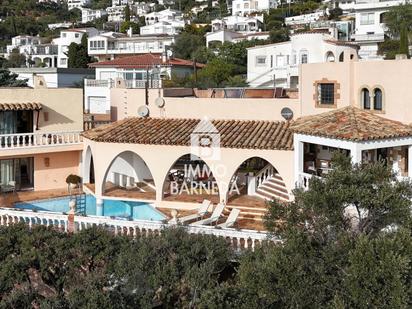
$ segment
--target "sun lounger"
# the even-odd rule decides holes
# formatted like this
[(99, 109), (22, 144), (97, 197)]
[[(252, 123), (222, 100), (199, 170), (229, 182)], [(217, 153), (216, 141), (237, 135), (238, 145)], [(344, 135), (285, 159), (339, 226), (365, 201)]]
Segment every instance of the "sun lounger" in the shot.
[(232, 227), (235, 223), (240, 213), (240, 210), (235, 208), (233, 208), (230, 213), (226, 221), (226, 222), (223, 223), (218, 225), (218, 227), (227, 228)]
[[(197, 213), (181, 217), (182, 218), (177, 218), (177, 221), (180, 223), (184, 223), (190, 221), (201, 219), (202, 217), (208, 213), (208, 208), (210, 207), (211, 203), (209, 200), (204, 200), (199, 209), (198, 207)], [(174, 219), (172, 219), (168, 222), (171, 223), (176, 223)]]
[(210, 218), (205, 219), (192, 223), (192, 225), (206, 225), (211, 224), (218, 221), (225, 207), (225, 205), (219, 203), (214, 210)]

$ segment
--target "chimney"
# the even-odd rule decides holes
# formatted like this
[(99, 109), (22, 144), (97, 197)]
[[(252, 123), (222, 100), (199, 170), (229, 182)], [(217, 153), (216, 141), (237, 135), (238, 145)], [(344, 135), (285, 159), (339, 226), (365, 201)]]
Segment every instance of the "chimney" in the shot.
[(133, 33), (133, 31), (132, 27), (129, 27), (129, 30), (128, 28), (127, 33), (128, 37), (132, 37)]

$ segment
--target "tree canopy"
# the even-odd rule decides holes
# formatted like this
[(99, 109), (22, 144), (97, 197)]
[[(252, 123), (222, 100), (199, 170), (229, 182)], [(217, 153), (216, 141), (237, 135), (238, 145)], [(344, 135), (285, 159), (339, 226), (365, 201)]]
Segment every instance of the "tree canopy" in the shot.
[(0, 68), (0, 87), (27, 87), (27, 79), (17, 79), (18, 75), (9, 71), (8, 69)]
[(94, 60), (88, 54), (87, 36), (85, 33), (82, 37), (81, 42), (80, 44), (72, 43), (69, 45), (67, 54), (68, 58), (68, 67), (71, 68), (87, 68), (89, 63), (90, 63)]

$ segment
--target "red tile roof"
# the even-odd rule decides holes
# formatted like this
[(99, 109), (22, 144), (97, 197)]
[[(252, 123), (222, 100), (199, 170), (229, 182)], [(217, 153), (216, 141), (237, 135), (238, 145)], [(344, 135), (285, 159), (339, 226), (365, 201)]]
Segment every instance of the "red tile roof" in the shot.
[[(200, 119), (177, 119), (155, 118), (142, 118), (132, 117), (111, 124), (87, 131), (83, 133), (83, 137), (99, 142), (124, 143), (164, 145), (190, 146), (191, 135), (200, 122)], [(252, 149), (289, 150), (293, 150), (293, 135), (289, 128), (289, 122), (281, 121), (258, 121), (236, 120), (212, 120), (211, 122), (219, 133), (220, 137), (220, 146), (226, 148)]]
[[(186, 60), (178, 58), (173, 58), (169, 59), (164, 62), (162, 60), (162, 56), (158, 54), (144, 54), (140, 55), (137, 55), (117, 58), (113, 60), (107, 61), (98, 62), (89, 64), (90, 67), (105, 67), (128, 68), (145, 68), (151, 66), (157, 65), (170, 66), (186, 66), (193, 67), (193, 62), (189, 60)], [(204, 64), (196, 63), (197, 67), (204, 67)]]
[(296, 133), (346, 140), (357, 141), (375, 140), (401, 137), (412, 136), (412, 127), (400, 122), (381, 117), (371, 111), (363, 110), (350, 106), (317, 115), (308, 116), (299, 118), (290, 126), (290, 130)]
[(39, 103), (0, 103), (0, 111), (15, 110), (40, 110), (42, 109), (42, 105)]

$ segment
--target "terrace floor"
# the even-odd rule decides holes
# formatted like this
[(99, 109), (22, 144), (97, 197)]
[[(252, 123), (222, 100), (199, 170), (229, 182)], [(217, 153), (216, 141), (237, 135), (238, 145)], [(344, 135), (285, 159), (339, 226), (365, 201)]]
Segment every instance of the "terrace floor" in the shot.
[(14, 193), (4, 193), (0, 195), (0, 207), (13, 207), (14, 203), (29, 201), (45, 199), (68, 196), (69, 194), (67, 187), (66, 188), (46, 190), (42, 191), (22, 191)]

